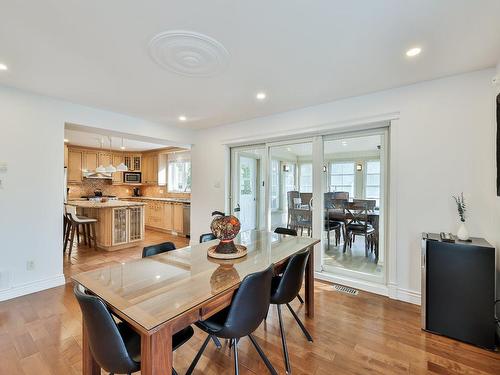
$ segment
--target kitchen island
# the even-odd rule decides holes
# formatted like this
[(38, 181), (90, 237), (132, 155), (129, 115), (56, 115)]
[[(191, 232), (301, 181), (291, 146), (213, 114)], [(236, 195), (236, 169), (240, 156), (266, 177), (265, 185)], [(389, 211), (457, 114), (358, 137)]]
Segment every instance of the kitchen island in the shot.
[(70, 201), (66, 204), (76, 207), (79, 215), (97, 219), (96, 229), (97, 241), (97, 247), (109, 251), (119, 250), (135, 246), (137, 242), (142, 241), (144, 237), (145, 224), (144, 219), (144, 207), (145, 203), (116, 200), (110, 200), (106, 202), (80, 201)]

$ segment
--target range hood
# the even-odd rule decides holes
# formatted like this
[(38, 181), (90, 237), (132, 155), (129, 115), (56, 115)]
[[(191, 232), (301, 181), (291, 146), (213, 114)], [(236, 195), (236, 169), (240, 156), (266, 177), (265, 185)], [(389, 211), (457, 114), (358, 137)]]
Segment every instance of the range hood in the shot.
[(101, 173), (93, 171), (83, 172), (83, 177), (89, 179), (112, 179), (112, 174), (110, 173)]

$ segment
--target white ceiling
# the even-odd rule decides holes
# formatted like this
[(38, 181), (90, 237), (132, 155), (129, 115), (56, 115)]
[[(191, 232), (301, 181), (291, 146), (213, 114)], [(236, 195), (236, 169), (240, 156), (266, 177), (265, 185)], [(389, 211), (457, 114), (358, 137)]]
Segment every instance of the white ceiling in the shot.
[[(355, 1), (335, 0), (308, 1), (276, 0), (235, 1), (231, 0), (198, 1), (192, 0), (65, 0), (39, 0), (35, 1), (2, 1), (0, 16), (0, 61), (8, 65), (10, 70), (0, 73), (0, 83), (64, 99), (69, 101), (120, 112), (163, 123), (192, 128), (203, 128), (253, 118), (434, 78), (494, 66), (500, 56), (500, 0), (359, 0)], [(226, 69), (214, 77), (182, 75), (161, 67), (150, 56), (147, 45), (155, 35), (168, 30), (186, 30), (204, 34), (221, 43), (229, 55)], [(412, 60), (404, 52), (412, 46), (422, 46), (423, 53)], [(265, 102), (257, 102), (253, 96), (262, 89), (269, 97)], [(177, 119), (182, 113), (189, 120), (181, 123)]]
[[(121, 151), (122, 137), (113, 136), (88, 132), (79, 131), (75, 130), (65, 129), (65, 137), (70, 145), (99, 148), (102, 139), (103, 143), (103, 149), (108, 150), (110, 149), (110, 145), (109, 138), (111, 138), (111, 145), (113, 150)], [(139, 140), (127, 138), (123, 138), (123, 142), (125, 149), (124, 151), (145, 151), (168, 147), (164, 144), (159, 144), (141, 141)]]

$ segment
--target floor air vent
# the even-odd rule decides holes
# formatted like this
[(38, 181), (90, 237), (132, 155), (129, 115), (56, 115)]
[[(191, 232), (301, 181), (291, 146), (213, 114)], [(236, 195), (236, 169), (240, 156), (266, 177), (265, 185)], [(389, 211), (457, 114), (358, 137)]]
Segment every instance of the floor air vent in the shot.
[(358, 295), (358, 290), (357, 290), (353, 288), (341, 285), (335, 284), (334, 285), (334, 290), (351, 295)]

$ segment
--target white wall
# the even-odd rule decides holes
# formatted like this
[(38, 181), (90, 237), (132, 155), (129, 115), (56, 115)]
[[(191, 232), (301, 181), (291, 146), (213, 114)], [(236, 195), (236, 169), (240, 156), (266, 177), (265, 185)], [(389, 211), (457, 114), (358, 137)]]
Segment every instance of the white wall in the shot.
[(352, 98), (271, 116), (200, 131), (195, 145), (192, 150), (193, 173), (191, 238), (207, 231), (210, 220), (210, 212), (216, 209), (224, 209), (227, 186), (227, 147), (222, 145), (233, 139), (248, 143), (330, 127), (341, 129), (352, 120), (366, 118), (378, 118), (381, 114), (399, 112), (400, 119), (393, 122), (391, 131), (392, 177), (396, 189), (391, 197), (392, 229), (395, 233), (397, 272), (395, 282), (400, 294), (412, 297), (407, 299), (416, 302), (420, 291), (420, 232), (425, 231), (445, 231), (456, 232), (458, 221), (451, 195), (463, 191), (470, 208), (468, 226), (472, 235), (485, 237), (495, 245), (500, 246), (500, 200), (496, 197), (495, 178), (495, 152), (494, 89), (490, 81), (496, 72), (490, 69)]
[[(0, 179), (2, 183), (0, 190), (0, 300), (10, 298), (64, 283), (62, 264), (62, 217), (64, 156), (63, 151), (64, 127), (65, 122), (69, 122), (153, 137), (189, 144), (193, 138), (193, 132), (161, 125), (114, 113), (77, 105), (40, 96), (5, 87), (0, 87)], [(35, 262), (35, 270), (27, 271), (26, 263), (29, 259)], [(7, 163), (7, 171), (1, 171), (1, 166)]]

